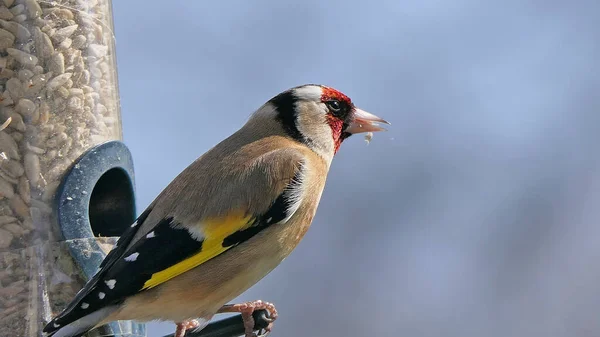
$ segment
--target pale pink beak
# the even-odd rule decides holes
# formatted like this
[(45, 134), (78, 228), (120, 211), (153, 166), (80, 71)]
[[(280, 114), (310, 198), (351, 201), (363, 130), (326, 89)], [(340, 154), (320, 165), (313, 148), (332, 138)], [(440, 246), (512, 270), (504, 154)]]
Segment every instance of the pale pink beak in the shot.
[(386, 131), (387, 130), (374, 123), (384, 123), (390, 125), (390, 123), (383, 119), (370, 113), (358, 108), (355, 108), (354, 113), (354, 119), (352, 123), (347, 127), (345, 131), (351, 134), (370, 132)]

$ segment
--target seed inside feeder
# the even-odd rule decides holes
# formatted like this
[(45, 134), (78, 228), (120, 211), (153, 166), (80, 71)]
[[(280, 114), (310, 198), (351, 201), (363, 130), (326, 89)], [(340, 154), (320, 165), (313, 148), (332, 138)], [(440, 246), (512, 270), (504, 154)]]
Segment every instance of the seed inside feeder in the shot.
[[(80, 268), (75, 265), (68, 249), (54, 225), (54, 195), (65, 172), (80, 155), (97, 144), (121, 138), (120, 111), (117, 87), (111, 0), (58, 0), (54, 1), (36, 0), (0, 1), (0, 51), (4, 52), (0, 59), (0, 289), (0, 334), (8, 336), (40, 335), (44, 320), (62, 310), (84, 283)], [(88, 242), (81, 241), (82, 247), (91, 247)], [(48, 303), (36, 302), (43, 297)]]

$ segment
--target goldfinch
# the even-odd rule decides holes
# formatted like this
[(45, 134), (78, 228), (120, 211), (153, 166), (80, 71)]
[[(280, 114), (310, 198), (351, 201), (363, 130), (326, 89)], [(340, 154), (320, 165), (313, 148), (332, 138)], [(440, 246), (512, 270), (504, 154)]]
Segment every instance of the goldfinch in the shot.
[(311, 224), (321, 197), (330, 165), (342, 142), (352, 134), (385, 130), (378, 125), (386, 121), (355, 106), (347, 96), (331, 87), (310, 84), (296, 87), (278, 94), (254, 112), (243, 127), (201, 156), (175, 178), (124, 233), (102, 263), (99, 270), (64, 310), (44, 327), (45, 336), (62, 337), (80, 336), (94, 327), (118, 320), (148, 321), (153, 320), (175, 321), (177, 325), (176, 336), (182, 337), (188, 328), (203, 326), (217, 313), (242, 312), (247, 337), (254, 336), (252, 312), (259, 309), (267, 309), (273, 321), (277, 314), (273, 304), (260, 301), (227, 305), (231, 301), (272, 271), (298, 244)]

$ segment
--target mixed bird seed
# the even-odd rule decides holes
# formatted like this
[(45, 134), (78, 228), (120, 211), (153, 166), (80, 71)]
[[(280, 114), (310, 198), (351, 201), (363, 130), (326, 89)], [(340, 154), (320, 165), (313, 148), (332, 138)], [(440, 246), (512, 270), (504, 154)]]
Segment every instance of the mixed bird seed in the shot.
[(90, 147), (108, 140), (121, 139), (120, 118), (114, 48), (111, 0), (0, 0), (0, 313), (0, 336), (38, 336), (41, 322), (39, 315), (64, 306), (82, 286), (83, 280), (63, 243), (57, 243), (60, 237), (54, 225), (54, 195), (64, 173), (75, 160)]

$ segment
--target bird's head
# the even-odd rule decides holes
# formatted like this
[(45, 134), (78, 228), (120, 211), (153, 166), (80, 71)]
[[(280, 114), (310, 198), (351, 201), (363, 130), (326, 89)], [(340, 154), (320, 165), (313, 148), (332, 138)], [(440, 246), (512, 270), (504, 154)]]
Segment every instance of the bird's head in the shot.
[(389, 123), (381, 118), (356, 107), (352, 102), (350, 98), (336, 89), (322, 85), (307, 84), (290, 89), (279, 94), (267, 102), (263, 108), (259, 110), (259, 114), (267, 114), (277, 120), (281, 125), (286, 134), (296, 140), (305, 144), (323, 157), (330, 158), (337, 152), (342, 142), (353, 134), (368, 132), (374, 132), (386, 130), (377, 123)]

